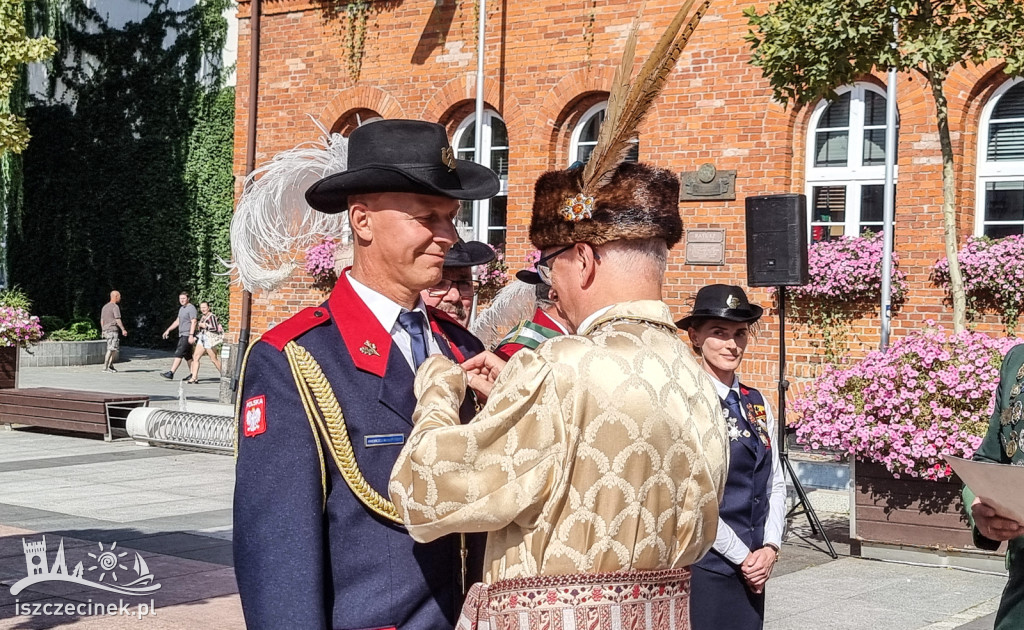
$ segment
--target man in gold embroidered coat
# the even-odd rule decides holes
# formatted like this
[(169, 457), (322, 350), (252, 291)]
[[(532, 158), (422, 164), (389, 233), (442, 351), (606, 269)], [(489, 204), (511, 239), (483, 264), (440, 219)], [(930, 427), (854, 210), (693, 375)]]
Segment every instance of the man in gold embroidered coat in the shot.
[[(574, 208), (563, 203), (581, 188), (579, 169), (549, 173), (538, 180), (530, 233), (534, 245), (543, 252), (537, 271), (556, 289), (576, 334), (556, 337), (513, 356), (493, 384), (487, 404), (469, 425), (459, 425), (458, 408), (469, 383), (486, 391), (487, 374), (498, 361), (464, 363), (469, 372), (444, 357), (430, 357), (417, 373), (415, 426), (394, 467), (388, 489), (413, 538), (426, 542), (452, 532), (488, 532), (484, 581), (491, 584), (518, 578), (606, 573), (600, 584), (618, 583), (624, 571), (652, 572), (683, 568), (699, 559), (713, 545), (727, 469), (725, 425), (714, 387), (677, 334), (669, 308), (660, 300), (668, 248), (678, 242), (683, 228), (678, 209), (678, 179), (667, 171), (637, 164), (621, 164), (608, 184), (583, 202), (584, 217), (564, 219)], [(626, 592), (639, 592), (638, 584), (664, 590), (666, 575), (643, 572)], [(683, 605), (672, 607), (678, 628), (686, 627), (685, 597), (687, 573), (668, 578), (681, 585)]]

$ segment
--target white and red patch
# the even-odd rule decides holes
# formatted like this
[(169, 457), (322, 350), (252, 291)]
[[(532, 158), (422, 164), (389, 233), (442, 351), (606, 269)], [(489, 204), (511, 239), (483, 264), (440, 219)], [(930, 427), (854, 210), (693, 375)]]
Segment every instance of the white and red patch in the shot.
[(242, 410), (243, 420), (243, 433), (245, 437), (252, 437), (264, 433), (267, 429), (266, 406), (266, 402), (264, 394), (246, 400)]

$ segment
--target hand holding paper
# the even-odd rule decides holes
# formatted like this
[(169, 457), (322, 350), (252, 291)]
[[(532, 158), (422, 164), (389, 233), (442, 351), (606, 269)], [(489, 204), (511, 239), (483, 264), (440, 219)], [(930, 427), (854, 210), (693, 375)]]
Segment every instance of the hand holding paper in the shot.
[(1024, 483), (1024, 467), (967, 460), (947, 455), (943, 456), (959, 477), (977, 497), (972, 505), (972, 514), (980, 533), (991, 540), (1004, 541), (1024, 535), (1024, 493), (1019, 491)]

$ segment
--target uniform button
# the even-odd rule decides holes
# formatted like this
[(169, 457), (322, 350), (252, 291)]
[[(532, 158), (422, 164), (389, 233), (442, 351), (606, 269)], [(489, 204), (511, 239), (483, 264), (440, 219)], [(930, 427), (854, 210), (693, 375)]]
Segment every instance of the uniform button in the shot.
[(314, 311), (314, 317), (320, 318), (323, 317), (323, 312), (319, 310), (315, 310), (317, 311)]
[(759, 503), (760, 499), (759, 498), (755, 498), (754, 501), (755, 504)]

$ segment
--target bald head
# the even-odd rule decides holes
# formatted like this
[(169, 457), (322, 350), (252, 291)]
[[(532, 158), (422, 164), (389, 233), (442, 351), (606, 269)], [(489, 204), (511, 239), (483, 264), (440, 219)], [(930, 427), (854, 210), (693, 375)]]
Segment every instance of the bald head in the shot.
[(110, 302), (116, 303), (120, 302), (121, 298), (121, 294), (116, 290), (114, 290), (110, 292)]

